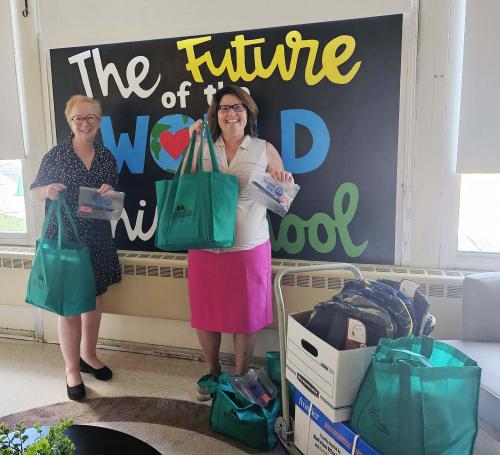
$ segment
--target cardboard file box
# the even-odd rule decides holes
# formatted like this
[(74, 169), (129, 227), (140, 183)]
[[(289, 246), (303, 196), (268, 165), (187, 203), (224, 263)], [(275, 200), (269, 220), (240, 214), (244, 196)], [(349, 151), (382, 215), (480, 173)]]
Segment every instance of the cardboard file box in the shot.
[(352, 405), (362, 380), (371, 361), (372, 355), (377, 347), (369, 347), (339, 351), (316, 336), (303, 326), (309, 319), (312, 310), (288, 315), (286, 370), (286, 378), (296, 387), (303, 391), (304, 396), (325, 415), (331, 422), (340, 422), (349, 420)]
[(345, 455), (378, 455), (380, 454), (362, 439), (347, 425), (343, 423), (333, 423), (297, 389), (295, 391), (295, 399), (296, 413), (294, 436), (294, 445), (305, 455), (322, 455), (326, 454)]

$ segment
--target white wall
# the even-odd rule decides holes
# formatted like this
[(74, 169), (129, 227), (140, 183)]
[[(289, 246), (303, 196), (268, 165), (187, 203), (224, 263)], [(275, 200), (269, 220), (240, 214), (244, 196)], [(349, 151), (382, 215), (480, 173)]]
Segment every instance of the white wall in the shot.
[(172, 2), (161, 0), (90, 0), (83, 2), (72, 0), (52, 0), (48, 2), (39, 0), (39, 14), (42, 47), (47, 48), (154, 39), (278, 26), (328, 21), (357, 17), (367, 17), (408, 11), (413, 0), (317, 0), (309, 6), (304, 7), (304, 2), (299, 0), (251, 0), (244, 3), (215, 0), (209, 2), (197, 0), (189, 2)]

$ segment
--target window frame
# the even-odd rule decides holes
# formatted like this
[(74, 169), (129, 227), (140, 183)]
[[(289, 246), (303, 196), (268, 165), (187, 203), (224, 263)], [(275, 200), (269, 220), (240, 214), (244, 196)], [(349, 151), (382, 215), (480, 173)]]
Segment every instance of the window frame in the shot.
[(30, 196), (30, 184), (31, 178), (30, 165), (31, 163), (29, 159), (25, 158), (21, 160), (21, 171), (23, 178), (24, 199), (26, 222), (26, 232), (16, 232), (0, 231), (0, 244), (26, 246), (34, 245), (34, 238), (35, 224), (34, 211), (35, 209)]
[(449, 185), (442, 185), (443, 196), (444, 195), (442, 204), (444, 215), (447, 221), (443, 223), (441, 234), (441, 242), (442, 248), (440, 256), (440, 266), (443, 268), (450, 268), (472, 270), (477, 270), (500, 271), (500, 253), (490, 252), (492, 253), (483, 252), (461, 251), (458, 248), (458, 239), (459, 219), (460, 201), (461, 175), (453, 171), (453, 184)]

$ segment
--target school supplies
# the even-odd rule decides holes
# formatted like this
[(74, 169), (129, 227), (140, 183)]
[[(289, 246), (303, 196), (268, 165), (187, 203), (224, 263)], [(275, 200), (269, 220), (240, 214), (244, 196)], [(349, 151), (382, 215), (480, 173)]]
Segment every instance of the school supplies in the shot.
[(105, 196), (101, 195), (97, 188), (80, 187), (79, 192), (77, 216), (81, 217), (99, 219), (117, 220), (120, 218), (124, 203), (124, 193), (115, 191), (108, 192)]
[(300, 188), (300, 186), (293, 183), (275, 180), (269, 173), (254, 171), (251, 175), (248, 183), (243, 191), (243, 195), (281, 216), (285, 216), (290, 207)]

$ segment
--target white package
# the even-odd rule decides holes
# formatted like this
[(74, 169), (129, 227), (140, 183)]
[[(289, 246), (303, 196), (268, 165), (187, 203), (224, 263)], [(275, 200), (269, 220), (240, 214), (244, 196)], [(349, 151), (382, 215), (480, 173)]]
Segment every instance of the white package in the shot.
[(283, 217), (288, 211), (291, 204), (299, 190), (300, 186), (294, 183), (283, 182), (273, 179), (269, 173), (254, 171), (251, 175), (248, 183), (243, 191), (243, 195), (279, 215)]

